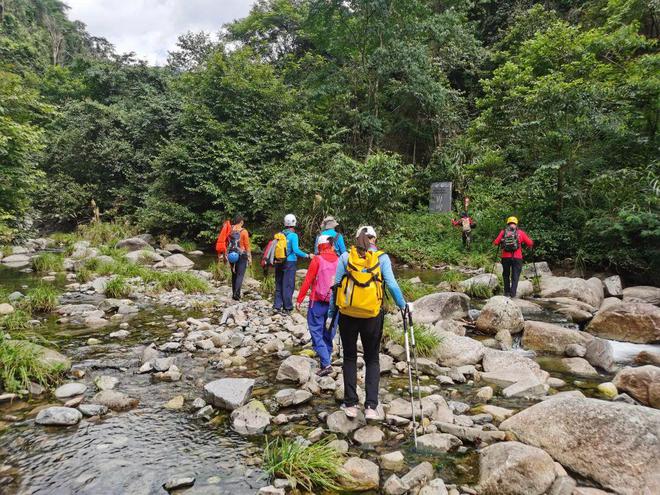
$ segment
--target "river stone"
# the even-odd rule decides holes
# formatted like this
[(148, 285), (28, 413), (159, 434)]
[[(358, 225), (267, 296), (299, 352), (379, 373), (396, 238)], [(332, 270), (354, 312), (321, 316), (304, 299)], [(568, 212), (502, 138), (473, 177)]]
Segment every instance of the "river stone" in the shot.
[(97, 416), (102, 416), (108, 413), (108, 407), (103, 405), (97, 404), (79, 404), (78, 409), (83, 415), (88, 417)]
[(23, 254), (13, 254), (2, 258), (1, 261), (4, 264), (10, 265), (16, 267), (21, 267), (29, 264), (30, 260), (30, 256)]
[(484, 405), (479, 408), (481, 412), (488, 414), (497, 422), (501, 422), (507, 419), (512, 416), (515, 412), (514, 410), (492, 405)]
[(547, 394), (549, 387), (548, 385), (542, 382), (535, 376), (530, 376), (519, 380), (515, 383), (510, 385), (502, 390), (502, 395), (507, 398), (518, 397), (539, 397)]
[(14, 312), (14, 308), (11, 304), (7, 303), (0, 303), (0, 316), (2, 316), (10, 314)]
[(93, 403), (103, 405), (114, 411), (123, 411), (131, 409), (137, 406), (139, 402), (137, 399), (129, 397), (127, 394), (113, 390), (105, 390), (97, 393), (92, 400)]
[(589, 282), (581, 278), (561, 277), (542, 277), (541, 282), (541, 296), (545, 298), (565, 297), (585, 302), (595, 308), (599, 307), (603, 299), (602, 283), (597, 279), (600, 286), (600, 292), (597, 288), (595, 282)]
[(145, 250), (154, 251), (153, 247), (149, 245), (149, 243), (143, 239), (139, 237), (133, 237), (131, 238), (124, 239), (118, 242), (115, 247), (119, 249), (123, 249), (127, 251), (136, 251)]
[(524, 320), (520, 309), (510, 298), (503, 296), (494, 296), (487, 301), (476, 321), (476, 329), (481, 332), (489, 334), (496, 334), (502, 330), (506, 330), (512, 334), (522, 331), (524, 324)]
[(297, 405), (302, 404), (310, 400), (314, 396), (310, 392), (306, 390), (288, 389), (284, 389), (276, 392), (275, 398), (279, 405), (283, 407), (293, 406)]
[(31, 342), (23, 340), (5, 339), (3, 345), (11, 347), (22, 347), (31, 350), (37, 357), (39, 363), (44, 366), (51, 368), (58, 368), (64, 371), (68, 371), (71, 367), (71, 362), (68, 358), (56, 351)]
[(512, 441), (498, 443), (484, 448), (480, 453), (480, 460), (479, 493), (485, 495), (540, 495), (545, 494), (552, 484), (556, 476), (553, 459), (544, 451), (538, 448), (521, 443)]
[(461, 440), (452, 435), (444, 433), (430, 433), (418, 437), (418, 446), (423, 452), (427, 452), (431, 454), (440, 454), (445, 453), (462, 444)]
[(627, 367), (619, 371), (614, 378), (613, 383), (617, 389), (626, 392), (644, 405), (660, 409), (660, 367), (652, 365), (647, 365), (634, 368)]
[(136, 250), (125, 254), (124, 257), (128, 260), (133, 263), (147, 264), (151, 264), (163, 261), (164, 257), (154, 251), (150, 250)]
[(343, 410), (338, 410), (328, 415), (326, 419), (328, 429), (332, 432), (347, 435), (357, 429), (366, 425), (366, 421), (363, 413), (359, 410), (357, 418), (348, 418)]
[(619, 298), (623, 296), (622, 282), (620, 277), (618, 275), (614, 275), (604, 279), (603, 284), (606, 297), (615, 297)]
[(464, 294), (453, 292), (441, 292), (430, 294), (419, 299), (414, 304), (414, 316), (415, 322), (420, 323), (432, 324), (440, 320), (447, 319), (459, 319), (468, 317), (469, 301), (469, 297)]
[(256, 380), (245, 378), (224, 378), (210, 382), (204, 386), (204, 398), (206, 402), (222, 409), (233, 410), (244, 405), (250, 398)]
[(435, 332), (442, 340), (440, 344), (434, 351), (434, 356), (442, 366), (455, 367), (472, 364), (473, 365), (481, 361), (486, 349), (480, 342), (469, 337), (460, 336), (447, 332)]
[(501, 351), (493, 349), (486, 349), (483, 358), (482, 365), (485, 372), (510, 372), (517, 373), (519, 380), (534, 375), (540, 382), (545, 383), (549, 375), (547, 372), (541, 369), (540, 365), (533, 360), (521, 355), (514, 351)]
[(82, 413), (76, 409), (65, 407), (50, 407), (41, 410), (34, 421), (38, 424), (46, 426), (68, 426), (77, 424), (82, 418)]
[(277, 381), (293, 382), (301, 384), (307, 383), (311, 378), (317, 363), (308, 357), (296, 355), (292, 355), (285, 359), (280, 366), (276, 377)]
[(438, 332), (448, 332), (453, 333), (460, 336), (464, 336), (466, 332), (465, 328), (460, 322), (455, 320), (444, 319), (442, 320), (438, 320), (433, 326), (429, 327), (430, 332), (436, 335), (439, 335)]
[(660, 341), (660, 307), (651, 304), (641, 303), (625, 302), (619, 305), (597, 313), (586, 329), (590, 333), (603, 338), (636, 343), (652, 343)]
[(499, 281), (497, 276), (493, 274), (487, 273), (483, 273), (470, 278), (463, 281), (459, 282), (459, 287), (464, 290), (468, 291), (474, 287), (480, 286), (487, 287), (491, 289), (497, 288)]
[(356, 457), (352, 457), (345, 462), (343, 466), (343, 471), (349, 476), (343, 479), (342, 484), (347, 488), (354, 491), (378, 490), (379, 486), (379, 466), (369, 460)]
[(153, 265), (157, 268), (164, 268), (175, 271), (186, 271), (190, 269), (194, 266), (194, 262), (182, 254), (174, 254), (167, 257), (162, 261)]
[(403, 483), (403, 482), (396, 474), (392, 474), (384, 483), (382, 488), (382, 492), (386, 495), (402, 495), (408, 491), (409, 487)]
[(522, 269), (521, 274), (522, 279), (523, 278), (531, 279), (538, 275), (539, 278), (548, 277), (552, 277), (552, 272), (547, 262), (542, 260), (541, 262), (529, 263), (525, 264)]
[(179, 410), (183, 408), (185, 401), (185, 399), (183, 395), (178, 395), (169, 400), (168, 402), (164, 404), (164, 408), (172, 410)]
[(590, 365), (588, 361), (580, 357), (561, 358), (561, 366), (564, 371), (572, 374), (591, 377), (598, 377), (598, 372)]
[(593, 336), (589, 334), (550, 323), (534, 321), (526, 321), (524, 325), (524, 331), (522, 341), (523, 348), (545, 353), (560, 354), (566, 354), (568, 346), (576, 344), (586, 347), (587, 342), (593, 339)]
[(424, 461), (417, 465), (401, 478), (402, 482), (411, 489), (423, 484), (434, 477), (434, 469), (431, 463)]
[(448, 492), (444, 482), (441, 478), (437, 478), (432, 480), (427, 484), (421, 488), (417, 495), (448, 495)]
[(62, 385), (55, 390), (54, 394), (56, 398), (61, 399), (65, 399), (79, 395), (84, 394), (87, 389), (87, 387), (84, 383), (73, 382)]
[(382, 430), (376, 426), (371, 425), (367, 425), (355, 431), (353, 435), (354, 440), (360, 445), (369, 447), (377, 445), (383, 442), (385, 436)]
[(164, 250), (168, 251), (173, 254), (178, 253), (186, 253), (186, 250), (178, 244), (174, 243), (169, 243), (163, 246)]
[(263, 403), (257, 400), (252, 400), (247, 404), (235, 409), (231, 414), (232, 427), (237, 433), (245, 435), (254, 435), (263, 433), (270, 423), (271, 417)]
[(624, 302), (637, 302), (660, 305), (660, 288), (651, 286), (634, 286), (623, 289), (623, 298)]
[(402, 470), (405, 465), (405, 461), (403, 453), (399, 451), (389, 453), (380, 455), (379, 460), (381, 468), (388, 471), (392, 471), (397, 472)]
[(98, 376), (94, 379), (94, 383), (98, 390), (102, 391), (105, 390), (111, 390), (115, 388), (119, 381), (116, 377), (105, 375), (101, 375), (103, 376)]
[(169, 480), (163, 484), (163, 489), (169, 492), (183, 488), (190, 487), (194, 485), (195, 481), (195, 477), (182, 477), (180, 478), (174, 478)]
[(657, 468), (660, 462), (660, 411), (617, 402), (612, 402), (564, 395), (560, 397), (553, 397), (532, 406), (504, 421), (500, 426), (500, 430), (513, 432), (520, 441), (541, 448), (568, 469), (593, 480), (605, 487), (625, 495), (648, 495), (660, 493), (660, 472)]

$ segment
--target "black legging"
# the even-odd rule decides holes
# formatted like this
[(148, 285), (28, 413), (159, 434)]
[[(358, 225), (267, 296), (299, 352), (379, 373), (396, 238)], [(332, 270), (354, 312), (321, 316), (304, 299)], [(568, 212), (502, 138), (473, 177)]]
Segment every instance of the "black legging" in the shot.
[(503, 268), (503, 274), (504, 290), (505, 296), (516, 297), (519, 278), (522, 270), (523, 260), (514, 258), (502, 258), (501, 260)]
[(232, 294), (234, 299), (238, 300), (241, 296), (241, 289), (244, 277), (247, 267), (248, 260), (247, 255), (244, 254), (239, 257), (239, 259), (232, 267)]
[(379, 354), (384, 320), (382, 312), (380, 315), (372, 318), (357, 318), (339, 314), (339, 328), (343, 349), (343, 360), (344, 402), (346, 406), (356, 406), (359, 401), (357, 393), (357, 339), (359, 334), (363, 346), (366, 371), (365, 383), (366, 393), (365, 406), (374, 409), (378, 406), (378, 398), (380, 371), (379, 362)]

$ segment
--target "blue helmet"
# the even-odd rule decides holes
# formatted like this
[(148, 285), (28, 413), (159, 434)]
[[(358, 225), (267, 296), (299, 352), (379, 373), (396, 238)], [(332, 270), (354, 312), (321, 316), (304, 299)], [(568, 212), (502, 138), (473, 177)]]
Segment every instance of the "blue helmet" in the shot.
[(239, 253), (235, 251), (231, 251), (233, 252), (228, 253), (227, 260), (228, 258), (229, 263), (234, 264), (239, 261)]

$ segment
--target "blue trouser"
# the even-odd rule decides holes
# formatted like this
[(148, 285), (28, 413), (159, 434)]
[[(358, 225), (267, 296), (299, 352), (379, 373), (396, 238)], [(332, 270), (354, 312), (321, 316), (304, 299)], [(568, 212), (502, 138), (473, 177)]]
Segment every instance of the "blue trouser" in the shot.
[(292, 298), (295, 287), (295, 281), (297, 266), (297, 261), (286, 261), (281, 264), (276, 266), (275, 271), (275, 290), (274, 309), (283, 309), (289, 311), (293, 311), (293, 303)]
[(329, 303), (320, 301), (314, 301), (310, 303), (307, 315), (308, 326), (311, 337), (314, 350), (320, 359), (321, 367), (324, 368), (331, 364), (331, 358), (333, 347), (333, 340), (335, 333), (336, 323), (330, 331), (326, 331), (325, 326), (325, 322), (328, 316), (329, 307)]

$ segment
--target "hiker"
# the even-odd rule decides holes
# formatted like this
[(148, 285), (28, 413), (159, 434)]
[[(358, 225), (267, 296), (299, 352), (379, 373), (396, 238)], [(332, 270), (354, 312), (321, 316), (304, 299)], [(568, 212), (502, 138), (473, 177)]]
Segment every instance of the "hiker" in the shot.
[(380, 372), (379, 361), (379, 353), (384, 321), (384, 313), (382, 307), (385, 286), (392, 296), (397, 306), (402, 309), (406, 307), (406, 303), (394, 276), (389, 256), (376, 248), (377, 235), (373, 227), (367, 226), (358, 229), (354, 246), (340, 257), (335, 278), (336, 291), (331, 298), (329, 316), (333, 318), (338, 310), (339, 332), (344, 351), (343, 361), (344, 399), (343, 408), (347, 417), (354, 419), (358, 414), (357, 375), (357, 340), (359, 335), (363, 348), (366, 372), (365, 381), (366, 394), (365, 409), (365, 418), (371, 420), (380, 420), (377, 410)]
[(298, 221), (293, 214), (287, 214), (284, 218), (284, 229), (281, 233), (285, 238), (285, 249), (283, 261), (279, 262), (275, 265), (275, 293), (273, 310), (278, 311), (291, 312), (293, 308), (292, 296), (295, 289), (295, 281), (298, 258), (305, 258), (312, 259), (314, 255), (303, 252), (299, 247), (299, 239), (298, 234), (294, 231)]
[(307, 317), (308, 326), (314, 350), (319, 358), (321, 365), (320, 369), (317, 373), (318, 377), (326, 376), (332, 372), (331, 360), (336, 324), (326, 330), (325, 326), (328, 315), (332, 290), (339, 257), (335, 252), (332, 237), (322, 234), (317, 239), (319, 255), (314, 257), (310, 264), (305, 278), (299, 291), (296, 307), (299, 311), (310, 287), (311, 287)]
[(523, 257), (522, 250), (523, 246), (533, 248), (533, 240), (522, 230), (518, 228), (518, 219), (514, 216), (510, 216), (506, 221), (507, 227), (499, 233), (493, 244), (502, 248), (501, 261), (503, 268), (504, 295), (512, 298), (516, 297), (518, 283), (523, 264)]
[(335, 229), (340, 225), (332, 215), (324, 218), (321, 224), (321, 231), (315, 242), (315, 254), (319, 254), (318, 245), (320, 236), (324, 235), (330, 237), (335, 251), (338, 256), (340, 256), (347, 251), (343, 236), (343, 235)]
[(235, 215), (231, 222), (229, 220), (225, 222), (216, 242), (216, 249), (219, 261), (229, 262), (231, 267), (232, 283), (232, 298), (237, 301), (240, 300), (242, 284), (247, 267), (252, 261), (250, 244), (248, 231), (244, 227), (244, 218), (240, 215)]
[(460, 216), (460, 220), (456, 220), (452, 218), (451, 222), (454, 227), (462, 227), (462, 240), (464, 249), (470, 251), (471, 241), (471, 230), (476, 227), (476, 223), (469, 215), (467, 211), (463, 211)]

